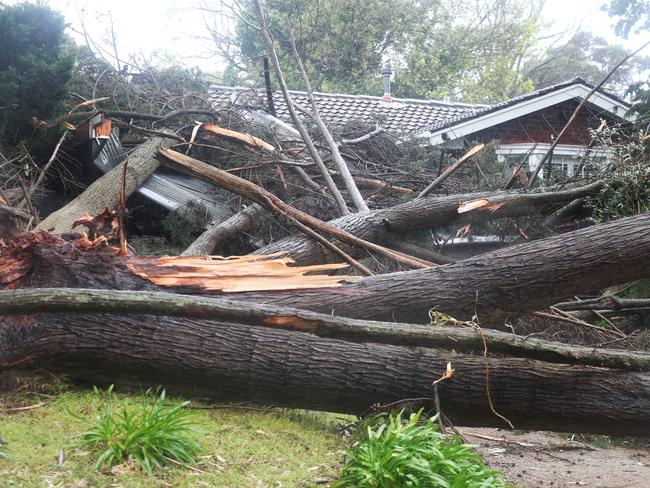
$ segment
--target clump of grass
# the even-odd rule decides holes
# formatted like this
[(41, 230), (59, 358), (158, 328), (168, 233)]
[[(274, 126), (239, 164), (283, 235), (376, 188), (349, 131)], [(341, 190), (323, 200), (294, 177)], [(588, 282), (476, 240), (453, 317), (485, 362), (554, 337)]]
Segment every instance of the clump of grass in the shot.
[(375, 427), (368, 426), (363, 438), (352, 447), (346, 451), (346, 461), (340, 478), (335, 487), (383, 488), (428, 487), (454, 488), (507, 487), (496, 471), (487, 470), (482, 460), (473, 450), (473, 446), (463, 444), (459, 438), (444, 435), (439, 432), (434, 418), (421, 423), (420, 418), (422, 411), (410, 415), (408, 419), (403, 419), (402, 414), (388, 416), (387, 420)]
[(92, 406), (93, 416), (92, 420), (72, 414), (90, 427), (79, 435), (79, 446), (100, 450), (101, 452), (96, 463), (96, 468), (111, 467), (131, 459), (141, 466), (143, 470), (150, 474), (174, 461), (186, 465), (193, 465), (200, 448), (192, 436), (195, 431), (194, 424), (189, 411), (185, 408), (189, 402), (185, 402), (174, 406), (165, 405), (165, 391), (155, 395), (148, 391), (143, 394), (135, 407), (130, 407), (123, 401), (120, 406), (115, 398), (112, 385), (105, 393), (95, 388), (95, 393), (98, 399)]

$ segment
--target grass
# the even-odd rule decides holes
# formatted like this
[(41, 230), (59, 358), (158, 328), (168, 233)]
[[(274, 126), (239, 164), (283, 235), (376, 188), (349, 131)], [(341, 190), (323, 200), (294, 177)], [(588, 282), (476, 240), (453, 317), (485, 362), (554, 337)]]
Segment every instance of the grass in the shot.
[[(429, 486), (463, 488), (505, 486), (495, 472), (486, 469), (476, 452), (456, 439), (439, 435), (433, 420), (421, 422), (417, 413), (404, 420), (399, 416), (375, 417), (362, 422), (351, 438), (342, 436), (342, 428), (354, 421), (354, 417), (290, 409), (238, 408), (193, 404), (190, 414), (182, 401), (158, 396), (75, 390), (56, 383), (16, 388), (12, 394), (0, 394), (0, 452), (0, 486), (105, 487), (300, 487), (339, 486), (389, 488)], [(163, 461), (174, 459), (171, 465)]]
[[(41, 486), (134, 487), (265, 487), (269, 486), (300, 487), (322, 486), (339, 476), (341, 453), (346, 441), (340, 434), (341, 418), (332, 414), (294, 410), (273, 409), (251, 410), (228, 408), (197, 408), (191, 411), (201, 434), (192, 434), (201, 451), (194, 469), (176, 466), (167, 467), (150, 476), (133, 461), (128, 461), (111, 468), (95, 469), (97, 450), (78, 447), (79, 439), (76, 435), (88, 429), (88, 424), (77, 417), (92, 418), (96, 397), (92, 392), (69, 390), (50, 396), (23, 394), (16, 396), (0, 395), (0, 436), (5, 442), (6, 459), (0, 459), (0, 486), (5, 487)], [(131, 409), (136, 409), (142, 401), (141, 397), (116, 393), (116, 397)], [(46, 403), (43, 407), (13, 413), (7, 412), (6, 407)], [(58, 462), (60, 450), (64, 453), (63, 465)], [(166, 402), (177, 404), (177, 400), (167, 398)]]

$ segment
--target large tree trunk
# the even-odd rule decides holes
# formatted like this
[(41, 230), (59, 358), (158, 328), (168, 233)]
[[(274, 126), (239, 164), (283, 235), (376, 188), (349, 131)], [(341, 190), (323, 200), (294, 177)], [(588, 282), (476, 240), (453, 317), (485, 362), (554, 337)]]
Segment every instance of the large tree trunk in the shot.
[[(209, 319), (93, 312), (89, 313), (34, 313), (0, 316), (0, 367), (32, 366), (72, 375), (94, 383), (163, 384), (173, 391), (225, 401), (248, 401), (360, 414), (375, 403), (387, 404), (407, 398), (431, 398), (431, 385), (450, 360), (456, 371), (454, 378), (440, 386), (442, 408), (455, 423), (470, 425), (502, 425), (487, 405), (484, 362), (480, 345), (449, 351), (426, 334), (421, 335), (423, 347), (374, 343), (381, 339), (367, 331), (364, 344), (284, 330), (287, 320), (264, 322), (279, 330), (264, 329), (235, 315), (215, 312)], [(478, 310), (481, 320), (490, 312), (534, 310), (585, 288), (594, 288), (650, 275), (643, 260), (650, 249), (650, 213), (495, 252), (455, 264), (430, 269), (370, 277), (340, 288), (288, 293), (229, 293), (228, 299), (275, 303), (292, 303), (298, 307), (334, 311), (339, 315), (416, 317), (422, 323), (427, 310), (434, 307), (462, 318), (472, 315), (478, 291)], [(535, 359), (490, 356), (490, 392), (496, 408), (519, 428), (627, 434), (647, 431), (650, 426), (650, 374), (644, 369), (645, 357), (635, 371), (619, 362), (617, 368), (594, 367), (593, 363), (575, 364), (575, 354), (558, 364), (557, 357), (538, 354)], [(110, 250), (83, 249), (46, 234), (39, 234), (30, 245), (28, 237), (0, 249), (0, 281), (6, 289), (51, 286), (143, 290), (160, 290), (150, 282), (132, 274)], [(291, 322), (309, 331), (310, 316)], [(490, 354), (517, 352), (510, 346), (490, 349)], [(189, 306), (195, 315), (202, 312)]]
[[(453, 264), (420, 270), (373, 276), (335, 288), (281, 292), (247, 292), (228, 295), (234, 299), (261, 303), (265, 302), (354, 318), (420, 323), (427, 322), (429, 310), (434, 309), (462, 320), (470, 319), (476, 313), (483, 325), (501, 325), (506, 315), (528, 312), (551, 305), (579, 293), (650, 276), (647, 256), (650, 251), (650, 213), (641, 215), (491, 252)], [(0, 284), (4, 271), (11, 277), (11, 288), (64, 286), (116, 289), (153, 289), (153, 285), (132, 274), (110, 253), (88, 252), (82, 256), (63, 247), (53, 246), (47, 241), (19, 250), (26, 264), (20, 265), (25, 274), (16, 278), (9, 268), (15, 255), (0, 247), (0, 264), (7, 269), (0, 269)]]
[(246, 300), (272, 300), (274, 304), (290, 306), (343, 316), (375, 320), (390, 320), (418, 323), (427, 322), (429, 310), (434, 309), (460, 319), (470, 319), (476, 313), (483, 324), (493, 320), (499, 325), (507, 315), (531, 311), (548, 306), (585, 291), (596, 290), (612, 285), (650, 277), (650, 267), (647, 256), (650, 252), (650, 213), (640, 215), (490, 252), (452, 264), (421, 270), (372, 276), (339, 288), (303, 292), (299, 294), (277, 293), (243, 293), (236, 298)]
[[(485, 387), (485, 368), (482, 357), (431, 348), (397, 346), (371, 343), (361, 344), (315, 337), (309, 334), (236, 325), (231, 321), (184, 319), (143, 315), (127, 316), (108, 314), (33, 314), (0, 317), (0, 366), (31, 365), (83, 379), (94, 384), (163, 385), (171, 392), (221, 401), (252, 401), (258, 403), (360, 414), (376, 404), (387, 404), (416, 397), (416, 403), (431, 407), (432, 382), (440, 376), (450, 360), (455, 370), (454, 378), (439, 386), (442, 409), (455, 424), (505, 426), (489, 409)], [(496, 409), (512, 421), (516, 428), (634, 435), (650, 431), (650, 377), (648, 373), (551, 363), (517, 358), (490, 358), (490, 393)]]

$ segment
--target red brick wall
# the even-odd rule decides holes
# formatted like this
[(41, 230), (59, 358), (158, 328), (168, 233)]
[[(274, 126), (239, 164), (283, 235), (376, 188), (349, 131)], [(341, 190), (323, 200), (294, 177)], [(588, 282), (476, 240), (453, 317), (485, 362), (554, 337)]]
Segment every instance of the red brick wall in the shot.
[[(511, 120), (465, 137), (469, 140), (487, 142), (494, 140), (500, 140), (502, 144), (525, 143), (535, 142), (540, 143), (551, 143), (553, 139), (562, 129), (577, 106), (578, 101), (566, 101), (554, 106)], [(600, 118), (605, 116), (596, 112), (588, 105), (583, 108), (562, 138), (561, 144), (574, 145), (585, 145), (589, 143), (588, 127), (597, 128), (600, 124)], [(604, 117), (611, 121), (610, 117)]]

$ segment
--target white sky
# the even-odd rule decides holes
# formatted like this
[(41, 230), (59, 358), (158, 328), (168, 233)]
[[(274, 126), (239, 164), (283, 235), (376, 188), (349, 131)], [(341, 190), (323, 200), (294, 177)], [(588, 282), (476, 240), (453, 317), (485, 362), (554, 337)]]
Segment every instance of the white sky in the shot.
[[(201, 12), (195, 8), (199, 1), (167, 0), (49, 0), (50, 5), (64, 14), (73, 29), (81, 30), (80, 16), (82, 12), (87, 29), (96, 41), (109, 41), (104, 38), (110, 24), (109, 11), (117, 34), (118, 52), (121, 57), (127, 58), (131, 55), (142, 54), (150, 56), (157, 51), (166, 53), (187, 66), (198, 66), (209, 73), (222, 69), (224, 63), (215, 57), (207, 58), (208, 52), (206, 41), (198, 38), (207, 35)], [(548, 34), (559, 32), (577, 26), (605, 38), (610, 42), (623, 44), (630, 52), (644, 43), (643, 36), (635, 36), (627, 40), (616, 37), (613, 28), (614, 22), (599, 8), (606, 0), (546, 0), (543, 15), (554, 24)], [(650, 55), (650, 48), (646, 48), (643, 54)], [(101, 44), (111, 46), (110, 42)], [(220, 2), (214, 0), (215, 6)]]

